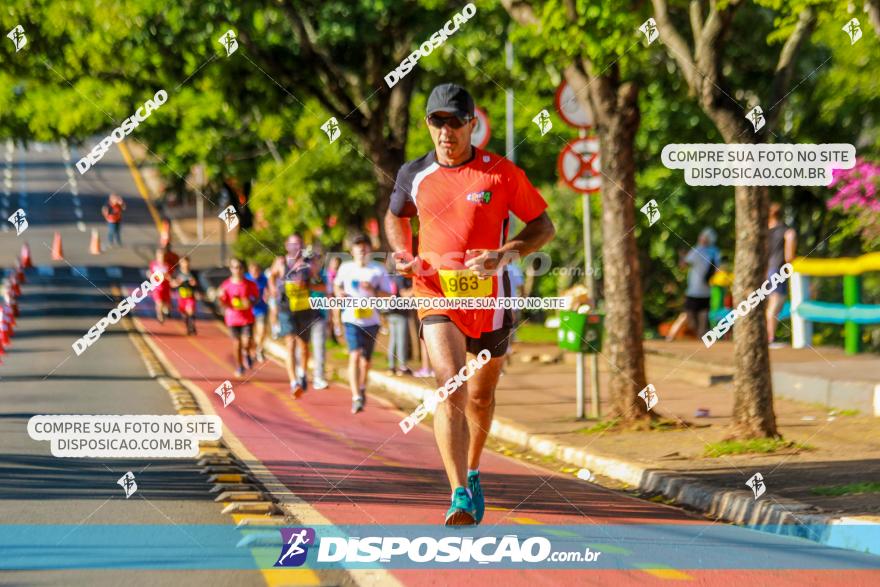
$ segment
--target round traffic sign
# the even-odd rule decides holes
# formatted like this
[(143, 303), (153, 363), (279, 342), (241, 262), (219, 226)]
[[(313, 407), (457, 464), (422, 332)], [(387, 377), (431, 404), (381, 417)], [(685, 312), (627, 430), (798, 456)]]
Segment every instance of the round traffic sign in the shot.
[(559, 175), (566, 184), (576, 191), (583, 193), (591, 193), (599, 191), (601, 184), (599, 149), (599, 141), (595, 138), (579, 138), (571, 141), (565, 145), (559, 155), (557, 163)]
[(471, 136), (471, 144), (475, 147), (482, 149), (489, 143), (491, 130), (488, 117), (484, 111), (477, 107), (475, 107), (475, 116), (477, 121), (473, 132)]
[(555, 103), (556, 109), (563, 121), (576, 128), (589, 129), (593, 127), (593, 119), (592, 112), (587, 108), (582, 107), (577, 98), (574, 90), (564, 79), (558, 87), (555, 96)]

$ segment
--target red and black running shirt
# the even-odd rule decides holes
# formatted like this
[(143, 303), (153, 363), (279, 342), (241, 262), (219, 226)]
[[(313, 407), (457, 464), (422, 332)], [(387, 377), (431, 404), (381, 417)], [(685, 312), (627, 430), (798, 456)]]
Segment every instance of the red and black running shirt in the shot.
[[(413, 282), (415, 295), (425, 297), (483, 296), (505, 297), (511, 294), (506, 271), (502, 271), (500, 283), (497, 276), (480, 284), (473, 273), (461, 271), (466, 251), (470, 249), (498, 249), (507, 241), (510, 211), (526, 224), (536, 219), (547, 207), (545, 200), (526, 177), (525, 172), (507, 159), (473, 147), (471, 159), (457, 166), (444, 166), (439, 163), (433, 150), (421, 158), (405, 163), (398, 173), (390, 204), (391, 213), (399, 217), (419, 217), (419, 256), (428, 275), (416, 275)], [(467, 336), (474, 337), (507, 326), (503, 310), (432, 310), (419, 311), (420, 318), (430, 315), (447, 315)]]

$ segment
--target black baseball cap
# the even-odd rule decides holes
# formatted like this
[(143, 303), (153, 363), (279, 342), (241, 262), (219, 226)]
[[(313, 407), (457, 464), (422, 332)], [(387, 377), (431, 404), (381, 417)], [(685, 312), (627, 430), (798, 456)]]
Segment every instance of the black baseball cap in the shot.
[(426, 110), (427, 116), (438, 112), (442, 112), (452, 114), (463, 119), (469, 119), (474, 117), (475, 106), (473, 98), (465, 89), (458, 85), (451, 83), (446, 83), (437, 86), (433, 89), (428, 99)]

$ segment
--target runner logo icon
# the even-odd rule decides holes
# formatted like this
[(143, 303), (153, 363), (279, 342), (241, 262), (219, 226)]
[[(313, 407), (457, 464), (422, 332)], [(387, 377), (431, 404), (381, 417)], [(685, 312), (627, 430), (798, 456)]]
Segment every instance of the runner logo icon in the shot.
[(312, 528), (280, 528), (282, 539), (282, 546), (279, 558), (274, 565), (276, 567), (295, 567), (302, 566), (306, 560), (309, 546), (315, 545), (315, 530)]
[(466, 195), (466, 200), (473, 203), (482, 204), (488, 204), (491, 199), (491, 191), (480, 191), (478, 192), (474, 192)]

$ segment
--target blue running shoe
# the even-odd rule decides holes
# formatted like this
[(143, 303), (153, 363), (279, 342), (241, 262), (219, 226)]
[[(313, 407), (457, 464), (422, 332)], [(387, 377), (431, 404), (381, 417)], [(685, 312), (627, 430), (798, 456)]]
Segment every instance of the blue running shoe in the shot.
[(472, 500), (475, 511), (475, 518), (476, 524), (480, 524), (483, 518), (485, 509), (485, 502), (480, 482), (479, 472), (472, 472), (468, 474), (468, 488), (470, 489), (472, 496)]
[(475, 512), (473, 502), (466, 489), (462, 487), (457, 487), (453, 495), (451, 506), (447, 512), (445, 522), (445, 526), (467, 526), (475, 524)]

